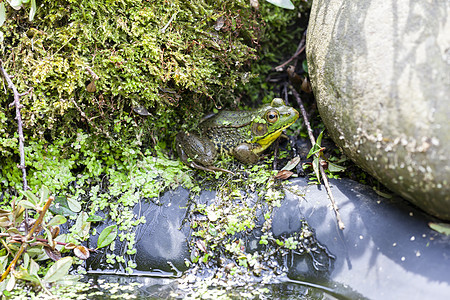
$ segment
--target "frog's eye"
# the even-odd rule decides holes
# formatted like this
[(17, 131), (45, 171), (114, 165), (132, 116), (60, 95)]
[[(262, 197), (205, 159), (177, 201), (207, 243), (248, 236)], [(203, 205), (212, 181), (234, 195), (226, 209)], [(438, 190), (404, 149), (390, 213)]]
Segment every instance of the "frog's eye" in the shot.
[(266, 114), (266, 121), (270, 123), (274, 123), (278, 120), (279, 116), (278, 111), (274, 110), (269, 110)]

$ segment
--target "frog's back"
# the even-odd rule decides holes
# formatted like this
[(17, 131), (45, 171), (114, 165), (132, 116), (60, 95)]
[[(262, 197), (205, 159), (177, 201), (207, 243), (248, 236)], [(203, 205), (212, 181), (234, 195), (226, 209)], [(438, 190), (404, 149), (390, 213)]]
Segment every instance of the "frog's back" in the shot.
[(209, 117), (202, 121), (200, 127), (202, 131), (214, 144), (216, 148), (221, 155), (230, 155), (233, 148), (242, 143), (248, 140), (250, 124), (255, 113), (251, 111), (222, 111), (217, 114)]
[(251, 122), (254, 115), (254, 111), (221, 111), (214, 115), (209, 116), (202, 121), (200, 125), (201, 128), (222, 127), (231, 127), (236, 128), (244, 126)]

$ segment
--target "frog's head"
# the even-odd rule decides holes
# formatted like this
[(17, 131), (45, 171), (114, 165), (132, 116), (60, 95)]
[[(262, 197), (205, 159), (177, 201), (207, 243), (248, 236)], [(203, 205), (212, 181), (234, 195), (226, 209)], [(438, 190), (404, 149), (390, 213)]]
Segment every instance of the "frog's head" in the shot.
[(267, 105), (258, 110), (253, 120), (250, 128), (252, 137), (251, 142), (253, 143), (257, 143), (262, 146), (256, 150), (255, 153), (261, 152), (264, 150), (281, 135), (282, 131), (294, 123), (299, 117), (298, 111), (291, 107), (285, 105), (283, 100), (279, 98), (272, 99), (271, 105)]

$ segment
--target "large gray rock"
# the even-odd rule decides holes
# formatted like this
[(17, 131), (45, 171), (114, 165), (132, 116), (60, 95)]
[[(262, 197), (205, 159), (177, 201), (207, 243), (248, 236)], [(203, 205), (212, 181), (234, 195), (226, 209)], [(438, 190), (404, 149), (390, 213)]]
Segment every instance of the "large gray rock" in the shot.
[(307, 54), (310, 76), (320, 113), (331, 136), (350, 158), (392, 190), (428, 212), (443, 219), (450, 220), (450, 42), (450, 4), (448, 0), (428, 1), (388, 0), (335, 0), (315, 0), (312, 7), (307, 40)]

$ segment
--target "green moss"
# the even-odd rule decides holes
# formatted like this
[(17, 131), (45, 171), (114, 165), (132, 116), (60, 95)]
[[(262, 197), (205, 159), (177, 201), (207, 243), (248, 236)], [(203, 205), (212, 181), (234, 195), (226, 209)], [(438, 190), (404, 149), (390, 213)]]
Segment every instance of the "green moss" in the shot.
[[(125, 113), (131, 113), (131, 107), (142, 106), (150, 110), (150, 123), (134, 115), (139, 126), (163, 129), (158, 136), (164, 139), (169, 130), (163, 130), (181, 119), (191, 123), (198, 120), (203, 111), (233, 103), (242, 92), (254, 100), (262, 86), (261, 79), (254, 80), (251, 88), (245, 87), (247, 83), (268, 70), (268, 64), (249, 65), (259, 56), (266, 61), (274, 62), (274, 53), (291, 53), (296, 44), (291, 42), (301, 28), (293, 29), (291, 33), (280, 34), (288, 26), (294, 26), (297, 12), (287, 11), (263, 2), (259, 11), (253, 10), (246, 1), (171, 1), (169, 6), (165, 1), (69, 1), (43, 1), (32, 23), (27, 21), (28, 11), (23, 9), (17, 12), (9, 8), (5, 24), (1, 28), (5, 36), (1, 51), (6, 70), (15, 76), (14, 81), (20, 92), (33, 87), (33, 93), (21, 100), (24, 106), (22, 110), (25, 126), (29, 133), (49, 141), (63, 132), (67, 135), (75, 128), (88, 125), (96, 134), (109, 135), (114, 129), (114, 123), (123, 121)], [(15, 127), (14, 122), (7, 122), (4, 116), (11, 113), (5, 108), (10, 98), (1, 93), (0, 98), (0, 150), (5, 154), (11, 154), (11, 145), (4, 139), (13, 139), (10, 129)], [(95, 83), (96, 91), (92, 93), (87, 92), (87, 84)], [(95, 79), (88, 69), (92, 70), (100, 79)]]
[[(157, 117), (160, 109), (178, 106), (181, 102), (197, 103), (200, 111), (200, 100), (213, 99), (219, 94), (231, 95), (233, 89), (246, 74), (241, 67), (256, 58), (256, 42), (259, 33), (258, 16), (249, 7), (248, 1), (172, 1), (169, 6), (165, 1), (84, 1), (43, 1), (32, 24), (26, 21), (28, 12), (22, 10), (15, 12), (10, 9), (6, 23), (2, 28), (5, 34), (2, 50), (4, 64), (9, 73), (16, 75), (15, 82), (19, 90), (24, 91), (31, 87), (35, 88), (31, 96), (22, 98), (23, 112), (26, 128), (33, 128), (33, 134), (42, 135), (50, 128), (54, 136), (59, 133), (59, 127), (66, 130), (82, 119), (74, 101), (83, 109), (88, 118), (96, 118), (95, 123), (111, 122), (112, 114), (116, 117), (134, 106), (139, 105), (152, 109), (153, 117)], [(95, 79), (86, 69), (90, 68), (100, 78), (95, 81), (96, 91), (90, 94), (85, 87)], [(225, 21), (220, 31), (214, 28), (219, 17)], [(3, 93), (0, 98), (2, 105), (8, 101)], [(167, 91), (176, 91), (175, 95)]]

